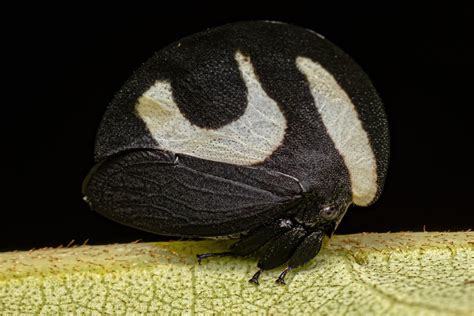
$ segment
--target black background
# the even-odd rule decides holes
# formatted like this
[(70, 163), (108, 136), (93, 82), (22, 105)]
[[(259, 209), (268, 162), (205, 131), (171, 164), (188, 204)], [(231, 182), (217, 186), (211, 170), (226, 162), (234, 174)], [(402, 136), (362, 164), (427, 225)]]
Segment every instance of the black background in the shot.
[(136, 68), (157, 50), (182, 37), (208, 28), (235, 21), (263, 19), (284, 21), (315, 30), (343, 49), (357, 61), (371, 77), (385, 104), (391, 130), (392, 158), (384, 194), (376, 204), (368, 208), (352, 208), (342, 223), (337, 233), (347, 233), (367, 231), (434, 230), (465, 230), (474, 227), (472, 171), (473, 79), (473, 10), (466, 6), (414, 8), (395, 4), (380, 6), (341, 3), (330, 6), (314, 2), (277, 5), (275, 0), (271, 5), (228, 3), (217, 6), (209, 3), (144, 6), (134, 8), (120, 6), (101, 11), (97, 8), (33, 7), (5, 10), (2, 22), (2, 147), (2, 189), (0, 219), (0, 250), (64, 245), (73, 239), (79, 244), (89, 238), (89, 243), (126, 242), (138, 239), (149, 240), (165, 239), (116, 224), (91, 211), (82, 200), (80, 189), (82, 180), (93, 164), (94, 137), (103, 112), (114, 94)]

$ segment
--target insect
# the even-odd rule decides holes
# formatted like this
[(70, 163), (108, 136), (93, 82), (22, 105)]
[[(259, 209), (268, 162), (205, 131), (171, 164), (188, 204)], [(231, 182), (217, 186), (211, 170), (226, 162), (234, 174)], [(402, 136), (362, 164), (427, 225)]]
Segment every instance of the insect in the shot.
[(318, 254), (324, 237), (332, 235), (350, 205), (366, 206), (376, 201), (382, 191), (389, 158), (389, 137), (387, 120), (381, 101), (367, 76), (351, 58), (333, 44), (313, 31), (279, 22), (256, 21), (229, 24), (186, 37), (159, 51), (131, 76), (114, 98), (105, 113), (96, 138), (95, 158), (97, 162), (82, 185), (85, 198), (93, 209), (114, 221), (146, 231), (163, 235), (190, 237), (239, 236), (227, 252), (198, 255), (199, 260), (207, 257), (228, 255), (241, 256), (255, 255), (259, 258), (257, 271), (250, 281), (258, 284), (261, 271), (287, 265), (276, 281), (283, 284), (289, 270), (303, 265)]

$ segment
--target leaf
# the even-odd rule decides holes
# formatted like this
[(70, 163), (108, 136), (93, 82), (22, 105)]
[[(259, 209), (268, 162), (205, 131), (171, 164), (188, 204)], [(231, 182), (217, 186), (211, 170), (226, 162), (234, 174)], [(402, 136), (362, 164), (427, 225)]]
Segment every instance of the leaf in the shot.
[(474, 232), (454, 233), (418, 233), (364, 234), (335, 236), (319, 255), (306, 266), (290, 273), (285, 287), (274, 283), (279, 271), (266, 271), (262, 274), (260, 287), (246, 282), (256, 270), (256, 259), (228, 258), (211, 258), (198, 265), (194, 254), (225, 250), (231, 241), (193, 241), (162, 243), (139, 243), (32, 250), (27, 252), (12, 252), (0, 253), (0, 310), (2, 314), (21, 313), (59, 314), (70, 313), (83, 314), (166, 313), (170, 312), (187, 314), (221, 312), (244, 314), (253, 312), (260, 314), (310, 314), (333, 315), (349, 314), (410, 315), (473, 315), (474, 306)]

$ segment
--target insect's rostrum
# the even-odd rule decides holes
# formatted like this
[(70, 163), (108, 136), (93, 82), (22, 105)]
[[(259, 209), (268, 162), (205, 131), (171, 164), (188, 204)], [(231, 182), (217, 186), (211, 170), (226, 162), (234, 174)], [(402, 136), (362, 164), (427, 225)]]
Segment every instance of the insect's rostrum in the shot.
[[(287, 267), (277, 280), (282, 284), (288, 271), (305, 263), (318, 254), (324, 236), (331, 236), (351, 204), (365, 206), (375, 202), (382, 190), (389, 158), (388, 126), (382, 104), (368, 77), (352, 59), (333, 44), (312, 31), (282, 23), (257, 21), (230, 24), (186, 37), (159, 51), (135, 72), (113, 99), (105, 114), (97, 135), (96, 146), (97, 163), (84, 183), (84, 195), (94, 210), (120, 223), (158, 234), (189, 237), (241, 236), (226, 254), (240, 256), (256, 254), (259, 258), (258, 267), (264, 271), (286, 263)], [(260, 271), (250, 280), (257, 284)], [(204, 254), (202, 258), (222, 254)]]

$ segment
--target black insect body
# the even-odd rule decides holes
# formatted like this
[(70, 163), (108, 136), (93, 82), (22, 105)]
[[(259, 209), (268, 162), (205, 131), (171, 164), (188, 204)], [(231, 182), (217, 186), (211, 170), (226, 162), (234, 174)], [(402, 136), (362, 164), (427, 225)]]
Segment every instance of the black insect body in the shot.
[[(271, 22), (244, 22), (227, 25), (190, 36), (159, 51), (134, 74), (117, 94), (105, 113), (96, 140), (96, 165), (85, 180), (83, 190), (85, 198), (96, 211), (117, 222), (157, 234), (190, 237), (206, 237), (240, 235), (240, 239), (226, 253), (199, 255), (200, 259), (210, 256), (225, 255), (245, 256), (255, 254), (259, 256), (258, 268), (265, 270), (287, 264), (278, 281), (284, 284), (284, 277), (289, 270), (304, 264), (318, 254), (324, 236), (331, 236), (350, 205), (366, 206), (374, 202), (382, 192), (389, 156), (388, 126), (381, 102), (367, 76), (344, 52), (314, 32), (287, 24)], [(251, 280), (258, 284), (259, 270)]]

